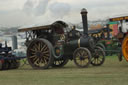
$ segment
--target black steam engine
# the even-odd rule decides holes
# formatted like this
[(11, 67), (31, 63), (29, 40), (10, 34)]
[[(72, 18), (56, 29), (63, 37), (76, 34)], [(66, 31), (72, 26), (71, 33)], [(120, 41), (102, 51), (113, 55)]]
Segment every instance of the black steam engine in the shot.
[(74, 60), (74, 63), (79, 67), (88, 67), (88, 66), (90, 63), (95, 66), (99, 66), (99, 65), (103, 64), (105, 58), (105, 54), (102, 48), (98, 47), (94, 41), (92, 37), (88, 36), (88, 28), (87, 17), (87, 13), (86, 9), (82, 9), (81, 13), (82, 17), (83, 25), (83, 33), (81, 33), (75, 29), (75, 27), (72, 28), (72, 29), (68, 27), (68, 26), (65, 22), (61, 21), (57, 21), (50, 25), (36, 27), (20, 29), (17, 31), (22, 32), (26, 32), (26, 38), (27, 54), (27, 58), (29, 63), (33, 68), (38, 69), (45, 69), (51, 66), (52, 67), (63, 67), (66, 63), (67, 65), (68, 60)]

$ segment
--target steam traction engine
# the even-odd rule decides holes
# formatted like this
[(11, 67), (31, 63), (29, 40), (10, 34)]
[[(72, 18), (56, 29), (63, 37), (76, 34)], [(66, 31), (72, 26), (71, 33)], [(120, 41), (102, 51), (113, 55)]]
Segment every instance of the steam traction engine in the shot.
[(87, 13), (86, 9), (82, 9), (81, 14), (82, 15), (83, 27), (84, 31), (82, 35), (78, 30), (68, 28), (68, 26), (65, 22), (61, 21), (57, 21), (50, 25), (42, 26), (38, 27), (26, 28), (17, 30), (20, 32), (26, 32), (26, 38), (27, 54), (27, 58), (29, 63), (33, 68), (38, 69), (45, 69), (49, 67), (49, 66), (56, 67), (63, 67), (66, 63), (67, 65), (68, 60), (74, 60), (74, 63), (79, 67), (88, 67), (88, 66), (90, 63), (95, 66), (99, 66), (99, 65), (103, 64), (105, 58), (105, 54), (102, 48), (98, 47), (96, 47), (94, 41), (92, 37), (88, 36), (88, 30), (87, 17)]
[(128, 60), (128, 16), (120, 16), (118, 17), (110, 18), (109, 21), (112, 22), (118, 22), (118, 30), (117, 28), (118, 34), (116, 36), (117, 40), (118, 38), (121, 44), (121, 50), (119, 58), (120, 61), (122, 61), (122, 57), (123, 55), (127, 62)]

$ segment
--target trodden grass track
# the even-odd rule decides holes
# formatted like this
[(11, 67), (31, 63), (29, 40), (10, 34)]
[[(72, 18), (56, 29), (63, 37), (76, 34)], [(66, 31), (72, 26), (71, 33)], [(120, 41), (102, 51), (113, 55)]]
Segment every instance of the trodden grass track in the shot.
[(25, 66), (19, 68), (19, 69), (3, 71), (0, 71), (0, 85), (128, 85), (128, 62), (125, 61), (125, 59), (121, 62), (119, 62), (117, 56), (107, 56), (105, 62), (102, 66), (95, 67), (90, 65), (88, 68), (79, 68), (74, 65), (73, 61), (70, 61), (65, 67), (61, 68), (52, 68), (45, 70), (33, 70), (29, 65), (25, 65)]

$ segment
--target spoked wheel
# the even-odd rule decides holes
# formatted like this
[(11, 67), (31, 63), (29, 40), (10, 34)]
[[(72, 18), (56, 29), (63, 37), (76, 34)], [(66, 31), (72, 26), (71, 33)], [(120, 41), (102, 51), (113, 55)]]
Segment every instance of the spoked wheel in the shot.
[(105, 60), (105, 52), (104, 51), (101, 47), (97, 46), (96, 45), (95, 51), (92, 56), (91, 60), (91, 64), (94, 66), (99, 66), (103, 64)]
[(67, 58), (63, 58), (65, 59), (55, 59), (52, 65), (52, 67), (62, 67), (67, 64), (69, 59)]
[(54, 57), (52, 55), (52, 48), (53, 50), (51, 43), (48, 41), (44, 39), (36, 39), (32, 41), (29, 45), (27, 49), (27, 58), (30, 65), (35, 69), (46, 69), (53, 63), (53, 59)]
[(128, 62), (128, 35), (126, 35), (123, 41), (122, 46), (122, 52), (124, 57)]
[(91, 61), (91, 55), (90, 51), (86, 48), (80, 47), (81, 48), (77, 48), (74, 53), (73, 55), (74, 63), (79, 67), (83, 67), (81, 68), (85, 67), (88, 67)]

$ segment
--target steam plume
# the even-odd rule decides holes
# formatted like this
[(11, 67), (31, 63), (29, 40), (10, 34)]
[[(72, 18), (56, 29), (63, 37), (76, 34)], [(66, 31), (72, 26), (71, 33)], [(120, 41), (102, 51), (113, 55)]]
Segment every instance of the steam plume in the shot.
[(27, 0), (25, 4), (24, 5), (23, 10), (26, 14), (31, 15), (39, 16), (45, 14), (46, 10), (47, 7), (50, 0)]
[(49, 8), (50, 12), (51, 12), (52, 16), (59, 18), (62, 18), (67, 15), (70, 11), (70, 5), (66, 3), (63, 3), (57, 2), (52, 4), (51, 4)]

